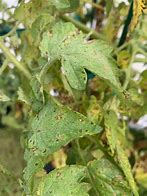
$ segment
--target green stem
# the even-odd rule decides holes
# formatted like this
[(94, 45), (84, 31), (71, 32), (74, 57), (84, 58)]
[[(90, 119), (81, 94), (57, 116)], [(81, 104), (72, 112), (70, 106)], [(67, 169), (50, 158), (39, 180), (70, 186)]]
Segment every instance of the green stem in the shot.
[(126, 79), (123, 86), (124, 90), (126, 90), (129, 83), (129, 82), (131, 75), (132, 63), (133, 63), (136, 52), (135, 50), (134, 52), (132, 48), (132, 50), (133, 52), (131, 58), (128, 68), (126, 74)]
[(139, 48), (138, 47), (136, 53), (140, 53), (147, 57), (147, 53), (146, 53), (145, 49)]
[(75, 26), (85, 33), (90, 33), (92, 31), (91, 37), (95, 39), (103, 39), (104, 41), (104, 36), (89, 28), (85, 26), (85, 25), (71, 17), (70, 16), (62, 15), (61, 17), (64, 21), (73, 23)]
[(0, 75), (2, 75), (2, 74), (7, 67), (8, 63), (7, 58), (3, 63), (1, 67), (0, 68)]
[(79, 145), (79, 141), (77, 138), (76, 143), (78, 152), (81, 159), (84, 165), (85, 166), (86, 166), (89, 179), (92, 186), (95, 191), (96, 195), (94, 196), (99, 196), (99, 192), (97, 190), (95, 185), (94, 184), (93, 176), (91, 175), (91, 171), (90, 170), (87, 166), (86, 162), (81, 152), (80, 143)]
[(147, 58), (136, 58), (135, 57), (134, 62), (140, 62), (147, 63)]
[(15, 65), (24, 75), (25, 76), (29, 79), (31, 79), (31, 75), (29, 71), (27, 70), (23, 64), (19, 62), (16, 58), (9, 50), (5, 45), (3, 41), (0, 39), (0, 47), (5, 55), (7, 60), (10, 62), (12, 62), (14, 65), (15, 63)]

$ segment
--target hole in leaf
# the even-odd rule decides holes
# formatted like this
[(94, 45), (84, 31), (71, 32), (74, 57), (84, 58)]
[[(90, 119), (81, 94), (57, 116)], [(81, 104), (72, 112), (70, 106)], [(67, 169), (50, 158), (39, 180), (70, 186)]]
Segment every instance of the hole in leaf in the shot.
[(61, 172), (57, 172), (57, 177), (61, 176)]
[(43, 152), (44, 153), (48, 150), (44, 149)]
[(47, 174), (53, 170), (54, 170), (54, 168), (52, 164), (50, 163), (46, 163), (48, 164), (45, 164), (43, 168), (46, 172)]

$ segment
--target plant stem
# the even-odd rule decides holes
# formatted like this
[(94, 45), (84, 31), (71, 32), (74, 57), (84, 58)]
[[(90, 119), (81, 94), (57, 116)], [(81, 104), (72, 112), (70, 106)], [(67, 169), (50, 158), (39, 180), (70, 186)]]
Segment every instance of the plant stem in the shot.
[(5, 55), (8, 62), (12, 62), (14, 65), (15, 63), (15, 65), (23, 74), (25, 76), (29, 79), (31, 79), (31, 75), (29, 71), (27, 70), (23, 64), (19, 62), (16, 58), (9, 50), (5, 45), (3, 41), (0, 39), (0, 47)]
[(61, 17), (64, 21), (73, 23), (75, 26), (85, 33), (90, 33), (92, 31), (91, 37), (95, 39), (103, 39), (104, 41), (104, 36), (89, 28), (80, 22), (71, 17), (66, 15), (62, 15)]
[(147, 63), (147, 58), (136, 58), (135, 57), (134, 62), (140, 62)]
[(84, 165), (85, 166), (86, 166), (89, 179), (93, 188), (95, 191), (96, 195), (94, 196), (99, 196), (99, 192), (97, 190), (95, 185), (94, 184), (93, 175), (92, 177), (91, 172), (89, 168), (88, 168), (84, 158), (81, 152), (80, 143), (79, 145), (79, 140), (78, 139), (74, 142), (76, 142), (78, 152), (81, 159)]
[(126, 90), (129, 82), (129, 80), (131, 76), (132, 63), (133, 63), (136, 52), (137, 51), (133, 51), (129, 65), (129, 66), (126, 73), (126, 79), (123, 86), (124, 90)]
[(1, 67), (0, 68), (0, 75), (2, 75), (2, 74), (7, 67), (8, 63), (7, 58), (3, 63)]
[(128, 12), (128, 13), (124, 26), (122, 34), (119, 41), (118, 46), (119, 46), (123, 45), (126, 39), (128, 33), (129, 27), (130, 24), (133, 16), (133, 0), (131, 0), (131, 3), (130, 8)]
[(104, 8), (100, 5), (96, 3), (92, 2), (90, 4), (97, 9), (102, 10), (100, 11), (104, 11)]

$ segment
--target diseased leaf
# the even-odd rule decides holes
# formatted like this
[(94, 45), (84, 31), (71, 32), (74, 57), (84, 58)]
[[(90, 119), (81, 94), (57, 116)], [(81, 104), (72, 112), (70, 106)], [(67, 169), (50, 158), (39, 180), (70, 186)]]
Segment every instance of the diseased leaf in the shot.
[(49, 29), (51, 25), (54, 20), (54, 17), (49, 15), (48, 13), (44, 13), (42, 14), (38, 17), (37, 18), (32, 25), (31, 30), (31, 34), (34, 41), (33, 43), (33, 47), (34, 45), (38, 47), (39, 44), (41, 40), (42, 34), (44, 32), (48, 29)]
[[(36, 0), (34, 1), (30, 1), (27, 3), (21, 2), (19, 6), (16, 8), (14, 16), (17, 20), (22, 22), (23, 21), (25, 25), (31, 27), (32, 23), (43, 14), (43, 15), (47, 13), (48, 14), (47, 19), (50, 15), (51, 12), (52, 14), (52, 10), (54, 6), (58, 9), (62, 9), (69, 8), (70, 6), (70, 4), (68, 0), (50, 0), (44, 1), (40, 0)], [(29, 17), (29, 21), (28, 19)]]
[(107, 112), (104, 117), (105, 118), (105, 122), (106, 136), (108, 140), (109, 145), (112, 153), (114, 156), (114, 151), (115, 153), (117, 138), (118, 140), (117, 133), (118, 121), (116, 113), (114, 111), (110, 110), (109, 113)]
[(125, 178), (122, 171), (114, 164), (104, 157), (99, 160), (95, 160), (90, 163), (88, 167), (88, 168), (91, 173), (93, 181), (93, 186), (95, 187), (97, 194), (97, 195), (104, 196), (115, 196), (113, 195), (120, 196), (131, 196), (132, 194), (127, 182), (125, 179)]
[(33, 150), (35, 155), (42, 155), (42, 156), (51, 154), (56, 151), (58, 150), (64, 145), (77, 138), (82, 137), (86, 135), (93, 135), (99, 133), (101, 130), (101, 128), (88, 120), (86, 117), (79, 113), (75, 112), (64, 106), (59, 106), (52, 101), (51, 101), (47, 104), (46, 104), (36, 117), (33, 119), (32, 124), (33, 136), (30, 138), (29, 143), (29, 148)]
[(137, 189), (132, 173), (130, 164), (124, 150), (123, 149), (120, 145), (120, 142), (117, 142), (117, 146), (116, 151), (117, 149), (117, 155), (119, 163), (129, 183), (131, 188), (132, 188), (132, 193), (133, 191), (134, 196), (139, 196)]
[(145, 1), (147, 0), (134, 0), (133, 3), (133, 18), (131, 24), (131, 31), (133, 31), (136, 26), (138, 22), (138, 20), (143, 11), (143, 10), (145, 7)]
[(43, 178), (38, 188), (37, 195), (40, 196), (48, 196), (46, 195), (55, 196), (89, 196), (89, 194), (87, 193), (90, 187), (91, 186), (87, 183), (82, 182), (83, 179), (86, 175), (86, 167), (78, 166), (66, 166), (66, 167), (59, 169), (57, 169), (53, 171), (48, 175)]
[(128, 181), (131, 188), (135, 196), (139, 195), (138, 194), (137, 189), (132, 173), (131, 169), (130, 164), (124, 150), (123, 149), (120, 144), (119, 138), (118, 127), (118, 121), (117, 116), (115, 112), (111, 110), (109, 113), (105, 114), (105, 120), (106, 134), (108, 141), (109, 144), (111, 149), (112, 154), (114, 155), (115, 151), (118, 159), (118, 161), (126, 177), (127, 181)]
[(65, 74), (71, 86), (76, 89), (80, 90), (84, 90), (86, 86), (87, 78), (85, 70), (86, 69), (96, 74), (101, 78), (108, 82), (112, 86), (116, 88), (116, 90), (122, 91), (120, 84), (117, 78), (117, 69), (116, 64), (111, 56), (112, 48), (108, 46), (105, 42), (98, 40), (87, 41), (84, 34), (76, 29), (73, 24), (69, 23), (57, 23), (53, 28), (51, 33), (45, 33), (42, 41), (40, 47), (41, 52), (43, 56), (48, 58), (51, 62), (56, 59), (61, 60), (62, 67)]
[(30, 154), (28, 158), (27, 159), (27, 165), (24, 170), (24, 174), (23, 177), (25, 182), (24, 187), (25, 191), (28, 195), (32, 193), (35, 189), (35, 186), (32, 187), (32, 185), (34, 182), (35, 177), (36, 173), (42, 170), (43, 170), (44, 164), (41, 158), (36, 156), (31, 156), (30, 152), (29, 154)]
[(44, 167), (42, 160), (38, 157), (37, 156), (35, 157), (32, 156), (32, 158), (31, 156), (29, 160), (28, 158), (28, 163), (26, 168), (24, 170), (24, 178), (25, 180), (28, 184), (28, 186), (34, 174), (36, 173), (42, 169), (43, 169), (43, 165)]
[[(30, 1), (27, 3), (21, 2), (19, 6), (15, 9), (14, 18), (18, 21), (23, 22), (27, 27), (31, 27), (32, 23), (43, 13), (43, 14), (48, 13), (50, 15), (49, 11), (51, 12), (52, 9), (51, 2), (49, 1), (36, 0), (33, 2), (34, 1)], [(55, 0), (54, 2), (56, 2)], [(29, 17), (29, 21), (28, 19)]]

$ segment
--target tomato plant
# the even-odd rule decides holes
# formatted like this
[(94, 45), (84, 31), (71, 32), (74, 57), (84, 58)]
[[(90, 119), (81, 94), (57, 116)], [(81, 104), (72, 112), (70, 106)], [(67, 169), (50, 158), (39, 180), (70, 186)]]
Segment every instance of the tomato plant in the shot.
[[(19, 0), (17, 6), (10, 8), (0, 0), (2, 16), (0, 20), (0, 47), (1, 51), (0, 56), (0, 133), (1, 137), (0, 164), (1, 186), (0, 191), (1, 195), (7, 195), (48, 196), (84, 196), (138, 195), (147, 195), (147, 175), (146, 132), (145, 128), (138, 128), (136, 122), (146, 114), (147, 104), (146, 100), (147, 80), (146, 64), (147, 58), (146, 29), (147, 31), (146, 0), (119, 1), (105, 0), (94, 1), (90, 0)], [(143, 67), (137, 72), (135, 65)]]

